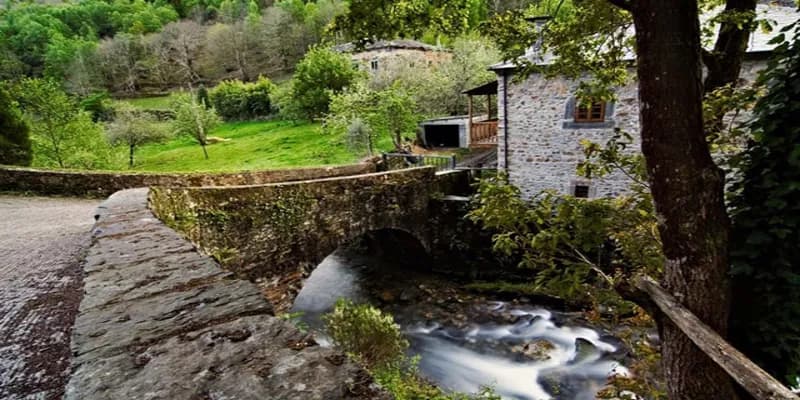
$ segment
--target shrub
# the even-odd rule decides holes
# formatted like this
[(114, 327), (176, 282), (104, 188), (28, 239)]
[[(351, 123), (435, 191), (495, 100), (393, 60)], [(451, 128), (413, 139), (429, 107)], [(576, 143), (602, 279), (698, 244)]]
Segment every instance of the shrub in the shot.
[(81, 109), (91, 114), (91, 117), (94, 122), (108, 122), (113, 120), (115, 115), (115, 110), (107, 92), (104, 91), (91, 94), (81, 100), (79, 104)]
[(207, 88), (203, 85), (201, 84), (198, 89), (196, 97), (197, 98), (197, 102), (203, 105), (207, 108), (209, 108), (212, 106), (209, 98), (209, 94)]
[(247, 83), (237, 80), (228, 80), (222, 82), (210, 91), (209, 96), (211, 103), (221, 117), (226, 120), (245, 120), (268, 116), (272, 112), (272, 108), (270, 96), (273, 91), (275, 86), (266, 78), (261, 77), (256, 83)]
[(324, 317), (327, 329), (335, 344), (370, 369), (396, 365), (403, 360), (405, 351), (409, 345), (408, 341), (403, 337), (399, 327), (394, 321), (393, 317), (368, 304), (357, 304), (345, 299), (340, 299), (336, 304), (333, 311)]

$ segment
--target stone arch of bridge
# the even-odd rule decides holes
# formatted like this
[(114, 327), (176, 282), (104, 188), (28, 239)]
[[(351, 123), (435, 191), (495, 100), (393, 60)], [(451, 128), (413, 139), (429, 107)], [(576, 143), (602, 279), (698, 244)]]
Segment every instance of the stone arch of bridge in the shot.
[[(341, 235), (324, 234), (320, 236), (316, 234), (308, 238), (307, 245), (290, 251), (293, 256), (280, 262), (281, 268), (264, 270), (254, 279), (262, 289), (262, 291), (278, 313), (283, 313), (290, 309), (296, 297), (302, 289), (305, 281), (324, 260), (343, 246), (351, 244), (358, 240), (364, 240), (371, 251), (379, 251), (390, 257), (411, 256), (418, 260), (426, 260), (430, 258), (430, 244), (425, 226), (403, 226), (392, 224), (383, 226), (370, 226), (351, 230)], [(261, 260), (264, 265), (270, 264), (269, 260)]]

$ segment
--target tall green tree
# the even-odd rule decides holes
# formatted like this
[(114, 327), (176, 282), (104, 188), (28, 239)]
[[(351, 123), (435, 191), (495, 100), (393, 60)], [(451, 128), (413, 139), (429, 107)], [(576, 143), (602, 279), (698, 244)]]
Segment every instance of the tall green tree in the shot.
[(362, 82), (339, 94), (333, 96), (329, 113), (325, 120), (325, 129), (334, 132), (367, 135), (356, 142), (366, 143), (370, 155), (374, 149), (375, 138), (384, 137), (390, 137), (396, 149), (402, 149), (405, 135), (414, 133), (420, 118), (415, 112), (416, 107), (411, 96), (403, 90), (396, 86), (376, 91), (371, 89)]
[(108, 168), (112, 166), (115, 158), (113, 151), (104, 137), (101, 126), (93, 122), (90, 114), (80, 109), (76, 101), (64, 92), (57, 81), (26, 78), (17, 83), (13, 88), (13, 95), (18, 99), (21, 111), (31, 129), (31, 137), (33, 145), (35, 166), (67, 168), (90, 169)]
[(25, 166), (30, 165), (32, 158), (31, 142), (29, 136), (29, 127), (25, 122), (10, 95), (5, 89), (0, 87), (0, 164), (11, 165), (21, 165)]
[(347, 87), (353, 84), (361, 75), (347, 56), (336, 52), (329, 48), (319, 46), (311, 49), (296, 67), (295, 73), (291, 81), (291, 92), (289, 100), (302, 117), (309, 119), (319, 118), (328, 112), (331, 96), (341, 92)]

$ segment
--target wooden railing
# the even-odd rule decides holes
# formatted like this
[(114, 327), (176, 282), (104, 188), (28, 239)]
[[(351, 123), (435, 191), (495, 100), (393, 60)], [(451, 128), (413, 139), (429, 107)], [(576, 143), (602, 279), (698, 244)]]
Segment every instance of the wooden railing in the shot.
[(492, 145), (497, 145), (498, 124), (498, 120), (489, 120), (491, 121), (471, 122), (470, 127), (470, 142), (471, 146)]
[(761, 400), (800, 400), (798, 396), (732, 346), (696, 316), (682, 305), (653, 279), (645, 275), (634, 279), (635, 286), (648, 295), (661, 311), (665, 315), (699, 348), (730, 375), (737, 383), (756, 399)]

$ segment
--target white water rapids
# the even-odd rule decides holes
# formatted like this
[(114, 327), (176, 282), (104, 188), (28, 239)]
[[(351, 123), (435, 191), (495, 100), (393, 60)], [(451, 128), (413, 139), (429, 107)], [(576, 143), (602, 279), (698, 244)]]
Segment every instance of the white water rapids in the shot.
[[(420, 372), (442, 388), (471, 393), (479, 391), (482, 386), (490, 386), (505, 399), (522, 400), (562, 399), (567, 400), (591, 400), (612, 374), (629, 374), (628, 370), (613, 358), (613, 353), (618, 351), (618, 343), (590, 328), (557, 324), (556, 313), (540, 308), (526, 308), (502, 302), (490, 302), (485, 305), (487, 314), (495, 313), (514, 316), (514, 324), (476, 323), (460, 328), (448, 326), (419, 316), (413, 317), (416, 305), (412, 302), (407, 306), (410, 311), (397, 319), (411, 342), (410, 353), (421, 355)], [(296, 299), (293, 310), (304, 314), (301, 319), (317, 332), (321, 329), (320, 316), (331, 309), (337, 298), (344, 297), (357, 301), (366, 301), (368, 296), (360, 284), (365, 260), (355, 261), (351, 258), (334, 253), (315, 270)], [(549, 343), (534, 357), (524, 357), (510, 349), (526, 346), (532, 343)], [(329, 345), (324, 335), (318, 334), (320, 344)]]

